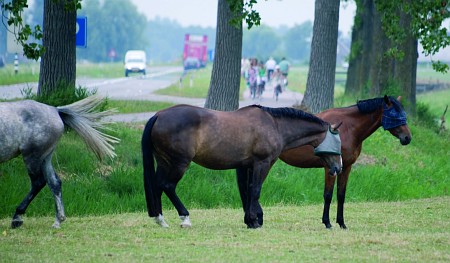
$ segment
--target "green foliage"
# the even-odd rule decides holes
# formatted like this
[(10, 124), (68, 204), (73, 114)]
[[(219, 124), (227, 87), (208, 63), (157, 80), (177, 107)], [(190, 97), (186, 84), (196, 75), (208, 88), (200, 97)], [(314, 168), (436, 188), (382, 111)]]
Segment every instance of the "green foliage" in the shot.
[(245, 57), (252, 57), (262, 59), (264, 64), (266, 59), (268, 59), (267, 54), (273, 54), (279, 46), (280, 39), (281, 40), (272, 28), (265, 25), (260, 26), (249, 30), (244, 30), (243, 35), (242, 55)]
[[(88, 47), (84, 49), (77, 49), (77, 58), (90, 60), (96, 62), (101, 62), (110, 61), (109, 53), (112, 48), (116, 53), (115, 61), (122, 61), (126, 52), (131, 49), (137, 49), (147, 51), (149, 56), (148, 43), (145, 32), (146, 32), (147, 21), (144, 15), (140, 13), (130, 0), (111, 0), (105, 1), (87, 0), (83, 2), (83, 8), (77, 14), (88, 17), (88, 23), (95, 26), (90, 27), (88, 31)], [(184, 39), (181, 37), (180, 42)]]
[[(427, 105), (428, 108), (434, 118), (441, 117), (444, 113), (447, 106), (450, 106), (450, 100), (449, 102), (450, 94), (450, 89), (444, 89), (444, 90), (422, 93), (417, 95), (417, 101)], [(445, 116), (446, 127), (449, 128), (450, 120), (450, 112), (447, 112)]]
[[(89, 96), (96, 94), (97, 90), (89, 90), (86, 88), (80, 86), (80, 87), (73, 89), (74, 88), (69, 88), (65, 85), (61, 84), (62, 85), (57, 86), (56, 90), (48, 94), (37, 94), (33, 92), (32, 88), (28, 87), (21, 90), (21, 93), (24, 99), (28, 99), (35, 100), (42, 103), (49, 105), (56, 106), (67, 105), (72, 103), (83, 99)], [(99, 108), (105, 108), (107, 104), (105, 104)]]
[[(9, 1), (2, 0), (0, 1), (2, 12), (9, 13), (9, 16), (7, 20), (7, 24), (14, 27), (18, 31), (13, 32), (16, 38), (16, 40), (22, 47), (23, 45), (24, 55), (30, 59), (38, 60), (42, 55), (45, 51), (45, 47), (41, 44), (37, 42), (29, 42), (30, 37), (34, 38), (34, 40), (39, 41), (41, 40), (43, 35), (42, 30), (40, 25), (36, 25), (33, 27), (25, 23), (22, 18), (22, 14), (28, 6), (27, 0), (19, 0)], [(75, 10), (81, 8), (81, 0), (65, 0), (64, 3), (64, 7), (68, 10)], [(60, 0), (54, 0), (57, 1), (62, 1)]]
[(243, 19), (245, 21), (249, 29), (253, 27), (253, 25), (259, 26), (261, 19), (259, 13), (254, 10), (252, 10), (253, 6), (257, 3), (257, 0), (226, 0), (230, 7), (230, 9), (235, 16), (230, 20), (230, 24), (234, 25), (236, 27), (241, 28)]
[(427, 104), (421, 102), (417, 102), (416, 107), (416, 117), (418, 124), (419, 124), (424, 127), (429, 127), (429, 128), (438, 132), (439, 128), (438, 122), (437, 121), (438, 117), (431, 113), (430, 108)]
[(312, 37), (313, 25), (311, 21), (307, 21), (299, 25), (296, 25), (289, 29), (284, 38), (285, 42), (286, 53), (290, 55), (290, 59), (294, 60), (305, 61), (309, 61), (311, 46), (310, 42)]
[[(443, 21), (450, 16), (450, 4), (446, 1), (441, 0), (425, 1), (405, 1), (401, 2), (393, 0), (387, 1), (376, 1), (377, 9), (381, 15), (383, 29), (386, 35), (392, 42), (393, 46), (388, 54), (396, 58), (400, 58), (404, 55), (397, 50), (408, 34), (410, 33), (418, 39), (423, 48), (423, 52), (425, 56), (433, 55), (444, 48), (450, 45), (450, 36), (447, 29), (443, 25)], [(411, 28), (402, 28), (400, 21), (400, 12), (411, 17)], [(445, 73), (449, 70), (449, 65), (433, 61), (433, 68), (437, 71)]]
[(156, 18), (147, 22), (146, 30), (144, 34), (148, 37), (148, 47), (151, 60), (156, 62), (167, 61), (173, 62), (175, 61), (181, 64), (184, 40), (185, 34), (189, 34), (208, 35), (208, 49), (214, 49), (214, 45), (216, 37), (216, 29), (212, 27), (206, 27), (192, 26), (184, 27), (174, 21), (167, 19)]

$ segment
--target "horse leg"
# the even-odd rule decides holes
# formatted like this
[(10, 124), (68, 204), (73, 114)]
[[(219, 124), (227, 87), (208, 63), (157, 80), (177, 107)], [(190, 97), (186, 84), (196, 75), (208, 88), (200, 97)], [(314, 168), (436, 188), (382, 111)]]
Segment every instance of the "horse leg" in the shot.
[(161, 185), (164, 192), (175, 207), (179, 215), (181, 222), (180, 227), (191, 227), (192, 225), (189, 218), (189, 213), (179, 198), (176, 193), (176, 187), (178, 183), (181, 179), (188, 165), (184, 166), (178, 166), (178, 168), (174, 168), (168, 175), (169, 180), (163, 180)]
[(51, 163), (52, 153), (50, 153), (44, 160), (41, 167), (47, 183), (53, 195), (55, 202), (55, 208), (56, 212), (55, 221), (53, 225), (54, 228), (59, 228), (61, 222), (63, 222), (66, 218), (64, 210), (64, 207), (62, 199), (61, 181), (54, 169)]
[(341, 226), (339, 227), (343, 229), (347, 229), (347, 228), (344, 222), (344, 206), (346, 191), (346, 187), (351, 169), (351, 165), (349, 166), (344, 168), (342, 172), (338, 175), (337, 194), (338, 202), (337, 213), (337, 217), (336, 222)]
[[(236, 168), (238, 186), (242, 203), (244, 212), (245, 213), (249, 210), (249, 206), (250, 202), (249, 197), (249, 186), (251, 183), (252, 179), (253, 169), (247, 168)], [(257, 215), (258, 224), (262, 226), (263, 224), (263, 211), (261, 206), (258, 201), (256, 205), (257, 211), (256, 213)], [(246, 218), (244, 218), (244, 223), (247, 224), (250, 223), (246, 221)]]
[(258, 214), (260, 214), (260, 219), (262, 223), (263, 217), (262, 208), (260, 205), (259, 201), (262, 185), (270, 169), (271, 165), (265, 162), (260, 163), (254, 166), (252, 175), (250, 177), (252, 178), (249, 184), (248, 190), (249, 194), (249, 201), (248, 210), (245, 214), (244, 220), (247, 224), (248, 228), (258, 228), (262, 226), (258, 221)]
[(329, 215), (330, 206), (332, 199), (335, 181), (335, 176), (330, 176), (329, 173), (329, 169), (325, 167), (325, 182), (323, 198), (324, 198), (324, 207), (323, 211), (322, 222), (326, 227), (328, 229), (332, 228), (332, 226), (330, 222)]
[(164, 217), (162, 211), (162, 201), (161, 201), (163, 190), (161, 186), (157, 182), (162, 180), (157, 178), (164, 178), (166, 172), (162, 167), (158, 165), (156, 172), (155, 178), (151, 178), (151, 180), (154, 180), (151, 185), (152, 187), (152, 191), (151, 191), (153, 195), (152, 201), (155, 202), (156, 209), (158, 214), (155, 218), (155, 222), (162, 227), (166, 228), (169, 227), (169, 226), (164, 219)]
[(40, 191), (45, 186), (46, 182), (44, 178), (42, 173), (39, 171), (28, 171), (31, 182), (31, 188), (29, 192), (20, 204), (16, 209), (15, 213), (12, 219), (11, 226), (12, 228), (16, 228), (20, 227), (23, 223), (23, 221), (21, 217), (21, 215), (25, 214), (25, 212), (27, 208), (31, 202)]

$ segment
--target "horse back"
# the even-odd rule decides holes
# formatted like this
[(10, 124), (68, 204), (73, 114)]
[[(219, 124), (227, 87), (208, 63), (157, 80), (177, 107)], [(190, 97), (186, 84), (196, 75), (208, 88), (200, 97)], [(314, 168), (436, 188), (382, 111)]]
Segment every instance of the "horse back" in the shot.
[(244, 162), (251, 162), (256, 150), (263, 156), (273, 149), (273, 146), (266, 146), (274, 143), (267, 135), (274, 132), (275, 126), (258, 108), (237, 110), (232, 112), (215, 111), (188, 105), (178, 105), (158, 112), (158, 118), (152, 129), (152, 140), (156, 151), (168, 158), (184, 159), (188, 161), (192, 160), (197, 163), (211, 169), (229, 169)]
[(46, 151), (55, 146), (64, 131), (64, 125), (55, 107), (29, 100), (25, 101), (0, 103), (0, 116), (2, 116), (0, 120), (0, 145), (2, 145), (2, 151), (0, 151), (0, 162), (4, 162), (21, 154), (25, 155), (33, 152)]

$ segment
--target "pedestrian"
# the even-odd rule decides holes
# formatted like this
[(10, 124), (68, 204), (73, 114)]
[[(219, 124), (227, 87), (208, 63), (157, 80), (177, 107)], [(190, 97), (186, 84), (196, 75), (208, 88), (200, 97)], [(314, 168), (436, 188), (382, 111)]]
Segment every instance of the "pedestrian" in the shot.
[(279, 64), (280, 70), (282, 74), (284, 77), (284, 86), (287, 86), (288, 83), (287, 78), (289, 72), (290, 66), (290, 64), (288, 60), (287, 61), (285, 57), (283, 57)]
[(248, 70), (248, 87), (250, 88), (250, 92), (251, 98), (255, 98), (257, 85), (258, 75), (258, 67), (257, 60), (253, 58), (250, 62), (250, 67)]
[(272, 58), (274, 57), (270, 57), (269, 60), (266, 61), (265, 65), (267, 72), (267, 77), (268, 81), (270, 81), (273, 73), (274, 73), (276, 64), (276, 61)]

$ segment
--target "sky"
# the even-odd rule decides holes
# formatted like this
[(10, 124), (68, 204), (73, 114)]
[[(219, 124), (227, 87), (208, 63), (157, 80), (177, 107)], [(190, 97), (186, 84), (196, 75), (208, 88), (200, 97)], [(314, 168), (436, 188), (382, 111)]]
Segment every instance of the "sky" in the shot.
[[(216, 27), (217, 17), (217, 6), (218, 0), (130, 0), (138, 7), (138, 11), (143, 14), (149, 19), (153, 19), (157, 17), (175, 20), (183, 26), (194, 25)], [(290, 27), (296, 24), (301, 24), (307, 20), (314, 21), (314, 0), (258, 0), (255, 10), (259, 12), (261, 17), (261, 23), (273, 27), (277, 27), (281, 25), (286, 25)], [(344, 35), (349, 36), (350, 34), (356, 7), (353, 0), (348, 3), (341, 3), (339, 25), (339, 29)]]

